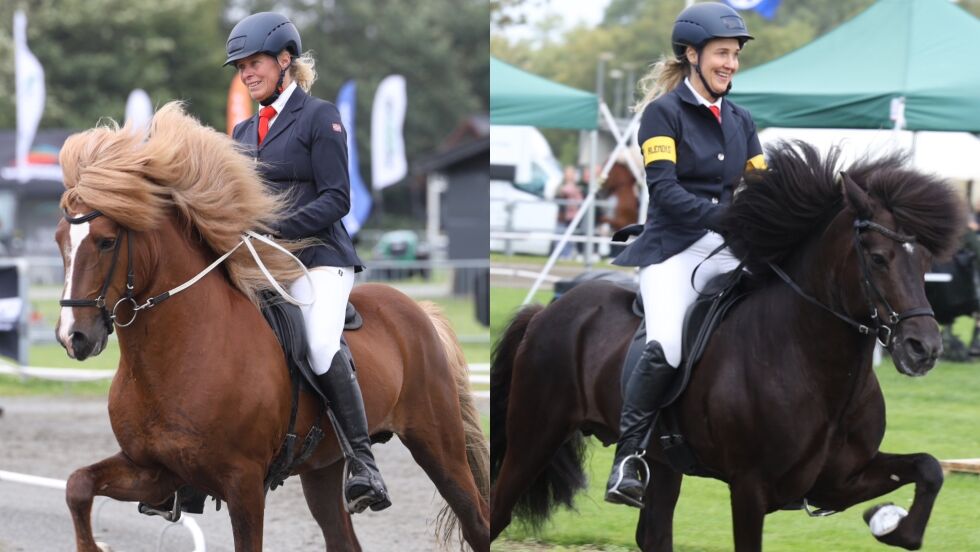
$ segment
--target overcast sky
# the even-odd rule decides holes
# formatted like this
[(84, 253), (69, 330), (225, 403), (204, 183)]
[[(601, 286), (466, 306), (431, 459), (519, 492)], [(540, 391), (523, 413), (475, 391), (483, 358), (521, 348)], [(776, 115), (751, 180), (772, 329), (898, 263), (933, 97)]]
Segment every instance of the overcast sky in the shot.
[(591, 27), (598, 25), (602, 19), (605, 10), (611, 0), (582, 0), (569, 2), (565, 0), (529, 0), (524, 4), (514, 11), (515, 15), (522, 14), (527, 18), (527, 25), (518, 25), (508, 26), (502, 34), (511, 40), (532, 38), (534, 26), (551, 15), (561, 15), (563, 22), (563, 26), (558, 32), (566, 30), (581, 24)]

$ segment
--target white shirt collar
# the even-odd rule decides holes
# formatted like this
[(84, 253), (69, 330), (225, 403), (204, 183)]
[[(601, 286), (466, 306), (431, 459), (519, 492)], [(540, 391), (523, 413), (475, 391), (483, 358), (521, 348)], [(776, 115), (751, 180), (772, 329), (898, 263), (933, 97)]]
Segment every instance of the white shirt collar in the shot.
[(701, 105), (709, 106), (713, 105), (721, 109), (721, 105), (724, 98), (720, 97), (714, 102), (709, 101), (700, 95), (690, 82), (689, 78), (685, 77), (684, 84), (690, 89), (694, 96)]
[[(285, 89), (275, 101), (271, 105), (276, 111), (276, 115), (270, 120), (269, 125), (272, 126), (282, 112), (297, 85), (295, 81), (292, 81)], [(261, 104), (259, 108), (261, 110)]]

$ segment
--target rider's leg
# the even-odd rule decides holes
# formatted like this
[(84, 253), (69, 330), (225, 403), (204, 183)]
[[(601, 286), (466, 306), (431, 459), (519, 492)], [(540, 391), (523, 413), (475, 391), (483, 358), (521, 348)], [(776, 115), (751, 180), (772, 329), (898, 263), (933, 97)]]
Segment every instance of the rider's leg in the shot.
[[(370, 447), (370, 438), (361, 391), (350, 363), (340, 349), (340, 339), (343, 329), (346, 307), (354, 281), (354, 270), (350, 267), (318, 267), (310, 271), (316, 300), (312, 305), (302, 307), (310, 348), (310, 362), (321, 388), (353, 450), (356, 460), (351, 461), (351, 475), (345, 486), (349, 508), (356, 513), (370, 507), (374, 510), (381, 510), (391, 505), (390, 500)], [(301, 277), (291, 286), (290, 293), (307, 303), (313, 296), (306, 278)]]
[(644, 306), (647, 331), (647, 345), (625, 385), (619, 435), (612, 473), (607, 484), (606, 501), (641, 507), (647, 478), (640, 474), (643, 464), (638, 456), (642, 451), (643, 441), (656, 415), (674, 374), (674, 369), (681, 363), (683, 322), (687, 307), (697, 298), (697, 291), (714, 275), (735, 268), (738, 263), (726, 248), (701, 265), (695, 275), (695, 289), (691, 285), (691, 272), (723, 241), (717, 234), (709, 233), (686, 250), (658, 264), (645, 267), (640, 271), (640, 287)]

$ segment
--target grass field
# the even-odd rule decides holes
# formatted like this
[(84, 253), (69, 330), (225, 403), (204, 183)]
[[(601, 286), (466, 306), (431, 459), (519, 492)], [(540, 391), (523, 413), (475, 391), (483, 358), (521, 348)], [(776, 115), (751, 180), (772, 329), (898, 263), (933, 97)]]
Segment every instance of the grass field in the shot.
[[(898, 374), (888, 359), (877, 370), (887, 404), (888, 428), (882, 450), (899, 453), (928, 452), (941, 459), (980, 457), (980, 433), (976, 430), (980, 412), (977, 390), (980, 386), (980, 363), (941, 363), (925, 378), (911, 379)], [(588, 491), (577, 496), (574, 511), (559, 511), (539, 534), (513, 524), (491, 548), (496, 552), (538, 551), (617, 552), (636, 549), (634, 538), (637, 510), (605, 503), (602, 498), (606, 479), (612, 460), (612, 448), (604, 448), (593, 439), (590, 444), (587, 465), (590, 482)], [(767, 516), (763, 543), (767, 552), (880, 551), (890, 549), (874, 540), (860, 516), (866, 506), (889, 500), (908, 508), (914, 488), (907, 486), (887, 496), (827, 518), (810, 518), (803, 512), (780, 512)], [(719, 552), (732, 550), (731, 516), (728, 489), (722, 482), (699, 478), (685, 478), (674, 521), (675, 552)], [(980, 551), (980, 518), (975, 507), (980, 493), (980, 477), (973, 475), (949, 474), (935, 506), (925, 538), (924, 550), (959, 552)], [(521, 290), (491, 289), (491, 336), (495, 341), (526, 292)], [(969, 338), (970, 320), (964, 318), (957, 326), (958, 335)], [(541, 303), (549, 300), (549, 293), (540, 293)]]
[[(471, 363), (488, 363), (490, 356), (489, 342), (484, 338), (488, 330), (475, 319), (473, 300), (469, 297), (455, 298), (426, 298), (439, 305), (451, 323), (457, 334), (472, 339), (461, 344), (467, 361)], [(49, 394), (105, 395), (109, 386), (109, 380), (91, 382), (69, 383), (35, 379), (22, 380), (14, 376), (0, 376), (0, 395)], [(104, 352), (96, 357), (80, 362), (68, 358), (61, 346), (56, 344), (33, 345), (30, 350), (30, 366), (96, 369), (114, 369), (118, 363), (119, 353), (117, 343), (113, 336)], [(57, 319), (59, 307), (56, 299), (32, 300), (32, 307), (52, 326)], [(477, 389), (487, 389), (483, 386), (473, 386)], [(152, 310), (146, 314), (152, 316)]]

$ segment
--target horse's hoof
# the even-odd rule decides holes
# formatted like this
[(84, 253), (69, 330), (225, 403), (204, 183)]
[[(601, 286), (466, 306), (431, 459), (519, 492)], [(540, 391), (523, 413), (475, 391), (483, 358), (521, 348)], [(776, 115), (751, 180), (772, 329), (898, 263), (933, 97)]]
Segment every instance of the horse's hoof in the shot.
[(909, 514), (905, 509), (890, 503), (884, 503), (873, 507), (865, 511), (863, 517), (875, 537), (880, 538), (893, 532), (902, 520)]
[(100, 542), (97, 541), (96, 544), (97, 548), (102, 552), (113, 552), (111, 547), (106, 543)]

